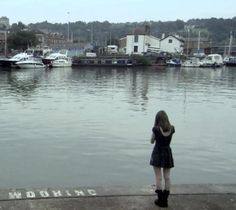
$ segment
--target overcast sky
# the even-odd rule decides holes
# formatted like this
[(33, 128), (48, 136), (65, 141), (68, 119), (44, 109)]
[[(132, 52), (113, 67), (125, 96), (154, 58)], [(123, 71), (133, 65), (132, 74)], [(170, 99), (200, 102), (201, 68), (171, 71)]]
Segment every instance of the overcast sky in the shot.
[(178, 19), (185, 21), (194, 18), (209, 18), (213, 17), (220, 18), (231, 18), (236, 16), (236, 0), (172, 0), (166, 1), (168, 0), (0, 0), (0, 16), (7, 16), (10, 20), (10, 24), (20, 21), (26, 24), (40, 22), (47, 20), (48, 22), (55, 23), (60, 23), (80, 21), (88, 22), (95, 21), (108, 21), (113, 23), (122, 22), (136, 22), (153, 20), (154, 21), (167, 21), (169, 20), (174, 21)]

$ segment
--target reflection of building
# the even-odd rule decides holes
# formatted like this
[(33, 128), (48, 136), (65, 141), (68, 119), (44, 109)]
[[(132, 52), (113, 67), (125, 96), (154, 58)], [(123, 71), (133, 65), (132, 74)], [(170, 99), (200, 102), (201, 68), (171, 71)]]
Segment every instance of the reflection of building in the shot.
[(0, 17), (0, 29), (4, 29), (8, 30), (10, 27), (9, 18), (8, 18), (4, 16), (2, 17)]

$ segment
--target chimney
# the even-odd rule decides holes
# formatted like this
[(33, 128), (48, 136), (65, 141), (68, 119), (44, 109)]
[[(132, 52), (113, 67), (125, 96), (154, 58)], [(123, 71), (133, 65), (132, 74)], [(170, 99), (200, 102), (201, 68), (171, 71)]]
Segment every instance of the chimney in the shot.
[(162, 37), (160, 38), (164, 39), (165, 37), (165, 33), (162, 33)]
[(150, 35), (150, 26), (149, 25), (145, 25), (145, 33), (146, 35)]

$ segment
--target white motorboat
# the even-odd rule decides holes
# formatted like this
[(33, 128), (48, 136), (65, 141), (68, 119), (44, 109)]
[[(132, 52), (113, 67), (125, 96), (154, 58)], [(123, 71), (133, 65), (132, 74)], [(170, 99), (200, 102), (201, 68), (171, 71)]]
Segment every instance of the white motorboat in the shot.
[(0, 66), (7, 67), (16, 67), (15, 63), (18, 62), (24, 61), (33, 56), (35, 57), (39, 57), (41, 58), (45, 56), (52, 51), (52, 50), (46, 47), (42, 48), (44, 49), (30, 49), (30, 48), (21, 53), (19, 53), (15, 55), (9, 59), (10, 58), (4, 58), (0, 59)]
[(199, 58), (195, 57), (190, 57), (192, 58), (189, 58), (185, 61), (183, 62), (181, 66), (184, 67), (200, 67), (201, 63)]
[(31, 57), (33, 56), (26, 53), (20, 53), (15, 55), (9, 59), (8, 58), (6, 59), (2, 59), (0, 63), (1, 63), (1, 66), (8, 67), (15, 67), (16, 62), (27, 60), (30, 56)]
[(167, 65), (169, 66), (180, 67), (181, 65), (181, 64), (180, 60), (176, 58), (173, 58), (167, 61), (166, 62)]
[(43, 63), (48, 66), (51, 67), (71, 67), (72, 65), (72, 59), (65, 54), (59, 53), (53, 53), (51, 54), (45, 58), (42, 59)]
[(42, 59), (31, 57), (28, 58), (28, 59), (21, 61), (15, 63), (15, 64), (18, 68), (25, 69), (34, 69), (43, 68), (47, 67), (43, 64)]
[(224, 62), (223, 64), (223, 59), (221, 55), (219, 54), (209, 54), (207, 57), (200, 62), (200, 66), (198, 67), (219, 67), (223, 66)]

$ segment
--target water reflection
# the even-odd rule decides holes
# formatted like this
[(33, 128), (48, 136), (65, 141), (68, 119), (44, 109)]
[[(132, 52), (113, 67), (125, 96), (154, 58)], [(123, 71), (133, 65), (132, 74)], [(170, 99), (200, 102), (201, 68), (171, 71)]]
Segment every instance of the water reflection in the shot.
[(73, 73), (71, 75), (73, 82), (77, 82), (84, 85), (83, 86), (81, 91), (86, 88), (86, 93), (93, 94), (104, 97), (104, 94), (114, 97), (116, 93), (121, 94), (120, 96), (124, 97), (123, 94), (127, 94), (125, 99), (121, 99), (130, 103), (134, 105), (140, 105), (144, 107), (147, 100), (148, 100), (147, 96), (148, 90), (148, 81), (149, 75), (145, 74), (145, 70), (141, 69), (137, 70), (122, 68), (115, 68), (111, 69), (107, 68), (103, 69), (104, 68), (96, 68), (90, 69), (84, 68), (82, 69), (73, 69)]
[(43, 73), (42, 71), (28, 70), (20, 70), (22, 71), (18, 71), (2, 72), (0, 73), (1, 92), (0, 91), (1, 97), (11, 97), (16, 98), (16, 99), (21, 101), (28, 100), (34, 95), (40, 81), (41, 77)]
[(236, 131), (231, 126), (235, 124), (236, 114), (236, 68), (207, 69), (187, 68), (141, 68), (69, 68), (38, 71), (18, 71), (6, 72), (0, 71), (0, 108), (1, 112), (0, 125), (0, 163), (3, 172), (0, 177), (6, 187), (69, 186), (81, 185), (85, 186), (150, 184), (153, 179), (153, 174), (148, 164), (151, 150), (149, 143), (150, 132), (156, 112), (160, 109), (165, 109), (169, 114), (173, 123), (176, 127), (176, 133), (173, 139), (173, 149), (176, 165), (173, 179), (173, 183), (217, 183), (232, 182), (236, 174), (236, 169), (232, 168), (233, 162), (236, 158), (235, 149), (235, 141)]

